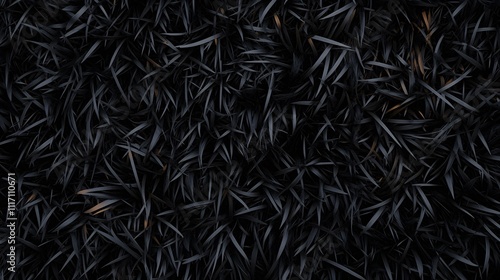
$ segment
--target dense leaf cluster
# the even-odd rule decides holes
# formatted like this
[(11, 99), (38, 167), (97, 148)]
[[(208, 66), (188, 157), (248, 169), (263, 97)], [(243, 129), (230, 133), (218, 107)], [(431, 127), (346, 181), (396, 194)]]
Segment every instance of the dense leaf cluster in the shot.
[[(0, 0), (0, 166), (3, 173), (16, 172), (19, 184), (18, 273), (0, 272), (1, 279), (494, 279), (500, 264), (500, 10), (494, 1), (396, 1), (241, 0), (195, 1), (68, 0), (28, 1)], [(7, 229), (2, 226), (2, 241)], [(6, 201), (4, 190), (0, 199)]]

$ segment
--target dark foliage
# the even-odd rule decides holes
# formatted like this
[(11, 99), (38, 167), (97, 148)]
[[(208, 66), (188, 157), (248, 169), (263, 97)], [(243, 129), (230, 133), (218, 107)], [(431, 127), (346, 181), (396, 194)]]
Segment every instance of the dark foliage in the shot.
[[(1, 279), (498, 279), (500, 263), (500, 9), (497, 1), (371, 1), (323, 1), (319, 0), (225, 1), (32, 0), (28, 1), (0, 0), (0, 170), (17, 173), (19, 194), (18, 265), (16, 274), (2, 270)], [(6, 226), (1, 226), (1, 260), (6, 256)], [(3, 179), (0, 201), (7, 201)]]

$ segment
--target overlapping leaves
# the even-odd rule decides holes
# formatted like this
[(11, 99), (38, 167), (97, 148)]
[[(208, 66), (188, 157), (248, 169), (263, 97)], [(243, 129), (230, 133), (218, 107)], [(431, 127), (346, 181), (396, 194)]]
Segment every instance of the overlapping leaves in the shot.
[(19, 270), (14, 277), (4, 272), (0, 278), (37, 279), (263, 279), (492, 279), (500, 262), (500, 215), (499, 60), (498, 5), (470, 1), (433, 4), (423, 1), (331, 1), (83, 1), (50, 1), (0, 1), (0, 104), (0, 161), (3, 172), (17, 172), (19, 185)]

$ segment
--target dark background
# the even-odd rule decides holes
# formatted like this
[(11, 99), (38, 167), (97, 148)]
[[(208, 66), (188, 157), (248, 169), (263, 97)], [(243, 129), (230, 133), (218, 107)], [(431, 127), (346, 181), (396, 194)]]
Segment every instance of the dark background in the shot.
[[(0, 1), (0, 135), (1, 203), (7, 202), (7, 172), (16, 172), (18, 197), (17, 273), (5, 271), (7, 227), (0, 227), (2, 279), (496, 279), (500, 262), (500, 111), (500, 10), (496, 1), (338, 1), (57, 1), (4, 1)], [(6, 207), (2, 206), (0, 214), (4, 220)]]

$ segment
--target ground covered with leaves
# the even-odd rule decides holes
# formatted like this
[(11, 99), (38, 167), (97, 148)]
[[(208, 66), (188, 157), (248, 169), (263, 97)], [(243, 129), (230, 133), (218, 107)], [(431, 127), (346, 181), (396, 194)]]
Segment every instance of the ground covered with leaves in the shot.
[[(500, 11), (497, 1), (387, 1), (253, 0), (183, 1), (73, 0), (27, 1), (0, 0), (0, 177), (16, 171), (18, 195), (17, 272), (0, 271), (0, 279), (494, 279), (500, 275)], [(2, 269), (5, 263), (7, 227), (0, 228)], [(0, 200), (7, 201), (4, 180)], [(3, 222), (7, 207), (0, 208)]]

